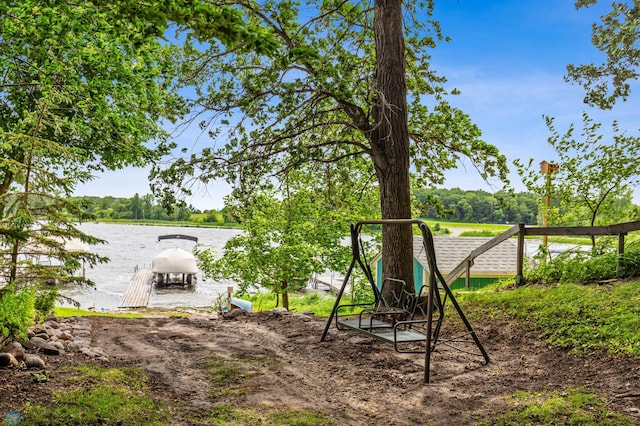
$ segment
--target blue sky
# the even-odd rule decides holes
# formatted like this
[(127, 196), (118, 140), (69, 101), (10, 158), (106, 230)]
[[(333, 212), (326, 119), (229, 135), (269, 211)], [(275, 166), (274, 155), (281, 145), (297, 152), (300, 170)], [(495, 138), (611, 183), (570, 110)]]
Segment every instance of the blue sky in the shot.
[[(610, 1), (585, 9), (575, 10), (572, 0), (436, 0), (434, 18), (440, 22), (444, 33), (453, 39), (432, 51), (432, 66), (448, 79), (448, 87), (461, 89), (462, 94), (451, 98), (450, 102), (467, 113), (482, 131), (484, 140), (498, 147), (509, 160), (534, 158), (536, 164), (543, 160), (554, 161), (553, 153), (546, 140), (549, 135), (542, 115), (555, 117), (558, 130), (563, 133), (572, 121), (580, 126), (582, 112), (586, 111), (606, 129), (615, 118), (630, 133), (637, 134), (640, 124), (631, 102), (640, 96), (638, 84), (632, 93), (631, 100), (616, 106), (613, 111), (603, 112), (582, 104), (584, 93), (581, 87), (571, 85), (563, 80), (567, 64), (598, 63), (604, 58), (591, 43), (591, 24), (610, 7)], [(78, 189), (78, 195), (107, 195), (127, 197), (149, 193), (147, 169), (127, 169), (105, 174)], [(471, 165), (463, 162), (458, 169), (448, 172), (445, 188), (498, 190), (498, 183), (488, 185), (481, 180)], [(223, 196), (229, 192), (229, 187), (222, 182), (199, 190), (188, 202), (199, 209), (223, 208)], [(515, 190), (525, 190), (514, 172), (510, 177)], [(636, 190), (635, 202), (640, 205), (640, 199)]]

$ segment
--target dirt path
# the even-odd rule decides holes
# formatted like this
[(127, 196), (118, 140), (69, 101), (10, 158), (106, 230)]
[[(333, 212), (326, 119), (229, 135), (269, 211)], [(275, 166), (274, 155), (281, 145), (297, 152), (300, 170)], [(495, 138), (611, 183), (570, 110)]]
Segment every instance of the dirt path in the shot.
[[(610, 408), (632, 417), (640, 424), (640, 362), (636, 360), (569, 356), (560, 351), (549, 349), (530, 332), (514, 329), (507, 323), (479, 324), (475, 327), (492, 359), (488, 365), (450, 351), (433, 353), (431, 384), (422, 384), (424, 355), (397, 354), (391, 346), (350, 332), (331, 329), (327, 341), (319, 342), (326, 322), (305, 315), (264, 311), (225, 320), (216, 316), (194, 315), (188, 318), (160, 317), (137, 319), (92, 317), (92, 345), (102, 347), (109, 356), (111, 366), (134, 366), (144, 369), (150, 376), (155, 394), (173, 407), (176, 424), (193, 424), (193, 418), (207, 411), (216, 403), (227, 403), (265, 412), (282, 406), (323, 412), (340, 425), (425, 425), (472, 424), (486, 415), (505, 409), (505, 396), (517, 390), (541, 391), (583, 386), (606, 397)], [(232, 363), (246, 372), (244, 379), (232, 385), (237, 392), (216, 393), (205, 366), (213, 357)], [(0, 387), (0, 391), (19, 393), (22, 388), (14, 383), (12, 389)], [(61, 372), (50, 381), (65, 380)], [(0, 370), (0, 380), (10, 377)], [(49, 359), (50, 366), (57, 362)], [(0, 409), (7, 407), (0, 402)]]

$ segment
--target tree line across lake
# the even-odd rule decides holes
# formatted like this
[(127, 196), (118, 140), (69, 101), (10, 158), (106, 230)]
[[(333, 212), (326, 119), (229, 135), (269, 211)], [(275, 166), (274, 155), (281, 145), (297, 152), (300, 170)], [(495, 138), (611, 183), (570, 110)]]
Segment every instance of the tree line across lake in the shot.
[(136, 193), (132, 198), (107, 196), (102, 197), (92, 196), (77, 197), (82, 200), (86, 208), (87, 213), (91, 214), (97, 220), (128, 220), (151, 221), (188, 221), (210, 223), (220, 223), (218, 224), (237, 222), (232, 216), (227, 213), (227, 209), (201, 211), (192, 206), (177, 206), (169, 213), (152, 194), (140, 195)]
[[(538, 200), (535, 194), (526, 192), (514, 193), (499, 191), (493, 194), (483, 190), (441, 189), (422, 189), (415, 192), (416, 208), (416, 215), (423, 218), (459, 222), (494, 223), (515, 223), (522, 222), (535, 225), (538, 215)], [(130, 198), (86, 196), (80, 197), (84, 200), (88, 210), (97, 220), (153, 220), (186, 221), (205, 223), (232, 223), (237, 221), (227, 208), (202, 211), (192, 206), (177, 207), (170, 213), (150, 194), (142, 195), (136, 194)]]

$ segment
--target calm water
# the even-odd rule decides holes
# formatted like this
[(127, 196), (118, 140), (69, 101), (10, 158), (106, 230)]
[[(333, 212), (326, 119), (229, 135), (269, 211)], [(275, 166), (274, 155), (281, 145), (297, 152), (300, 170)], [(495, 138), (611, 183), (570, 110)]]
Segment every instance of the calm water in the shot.
[[(86, 276), (96, 283), (94, 287), (78, 286), (62, 289), (61, 293), (72, 298), (80, 303), (82, 309), (110, 310), (118, 308), (131, 279), (136, 266), (150, 268), (153, 257), (161, 250), (178, 247), (191, 251), (195, 243), (185, 240), (169, 240), (157, 242), (158, 235), (181, 233), (198, 237), (200, 245), (212, 248), (216, 254), (221, 255), (224, 244), (232, 237), (238, 234), (240, 230), (228, 229), (198, 228), (91, 223), (87, 223), (80, 226), (81, 231), (107, 241), (108, 243), (91, 247), (92, 252), (110, 258), (110, 262), (86, 269)], [(230, 282), (205, 281), (200, 273), (196, 285), (190, 290), (186, 289), (160, 290), (153, 289), (149, 303), (149, 307), (210, 306), (219, 294), (226, 294), (227, 287), (234, 284)]]

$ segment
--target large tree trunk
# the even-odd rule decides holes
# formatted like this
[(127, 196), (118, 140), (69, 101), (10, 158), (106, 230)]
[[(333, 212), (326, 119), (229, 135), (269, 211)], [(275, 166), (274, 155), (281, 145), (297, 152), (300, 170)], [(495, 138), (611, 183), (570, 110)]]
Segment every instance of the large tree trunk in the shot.
[(288, 312), (289, 308), (289, 303), (287, 287), (288, 289), (288, 283), (284, 280), (281, 284), (282, 294), (282, 298), (283, 308), (285, 308)]
[[(375, 10), (374, 25), (376, 49), (376, 69), (377, 101), (373, 111), (375, 121), (371, 136), (372, 156), (375, 167), (380, 189), (382, 219), (411, 219), (411, 206), (409, 172), (409, 147), (405, 71), (405, 47), (403, 33), (402, 0), (375, 0)], [(414, 290), (412, 260), (412, 230), (410, 225), (384, 225), (382, 232), (383, 255), (382, 260), (383, 278), (391, 277), (404, 280), (407, 284), (407, 290)]]

